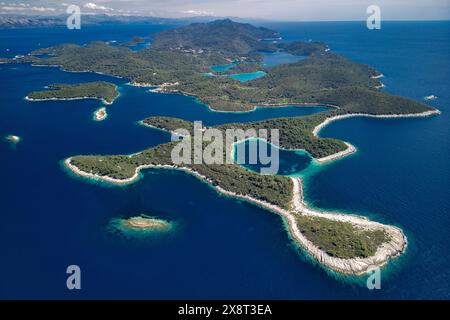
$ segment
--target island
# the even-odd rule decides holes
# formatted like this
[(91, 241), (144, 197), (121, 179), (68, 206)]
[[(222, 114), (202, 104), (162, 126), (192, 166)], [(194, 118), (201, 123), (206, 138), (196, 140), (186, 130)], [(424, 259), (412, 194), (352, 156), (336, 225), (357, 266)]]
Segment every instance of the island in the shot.
[(19, 136), (15, 135), (7, 135), (5, 138), (5, 140), (11, 143), (11, 144), (15, 145), (21, 141), (21, 138)]
[(92, 82), (73, 84), (51, 84), (46, 87), (51, 90), (39, 91), (34, 91), (27, 95), (26, 99), (30, 101), (60, 100), (96, 99), (100, 99), (105, 104), (112, 104), (119, 95), (117, 88), (114, 84), (102, 81), (95, 81), (97, 82)]
[[(292, 238), (305, 250), (324, 265), (335, 271), (347, 274), (362, 274), (375, 267), (384, 265), (390, 258), (398, 255), (405, 250), (407, 243), (406, 237), (399, 228), (374, 222), (362, 217), (332, 212), (324, 212), (313, 210), (304, 204), (301, 178), (273, 175), (262, 175), (246, 169), (235, 163), (216, 165), (196, 164), (179, 166), (172, 162), (171, 152), (176, 142), (170, 142), (130, 155), (96, 156), (75, 156), (65, 160), (66, 166), (77, 175), (114, 184), (131, 184), (141, 177), (140, 170), (148, 169), (182, 170), (210, 184), (219, 192), (225, 195), (248, 201), (278, 214), (285, 220)], [(172, 131), (176, 128), (184, 128), (192, 133), (193, 123), (180, 119), (165, 117), (153, 117), (142, 120), (141, 124), (162, 130)], [(228, 128), (240, 126), (244, 129), (274, 121), (271, 125), (282, 128), (287, 127), (284, 121), (291, 119), (303, 119), (304, 117), (294, 118), (278, 119), (249, 123), (218, 125), (213, 128), (224, 131)], [(334, 144), (321, 143), (322, 138), (316, 137), (309, 150), (313, 154), (324, 156), (334, 152)], [(286, 130), (292, 137), (286, 141), (304, 142), (296, 139), (298, 132)], [(339, 145), (340, 141), (332, 139)]]
[(144, 43), (146, 40), (145, 38), (137, 36), (135, 36), (130, 40), (122, 44), (122, 46), (128, 47), (132, 47), (137, 45), (140, 44)]
[[(346, 156), (358, 150), (347, 141), (319, 136), (320, 130), (331, 122), (350, 117), (396, 118), (403, 117), (425, 117), (439, 114), (439, 110), (421, 102), (380, 91), (382, 73), (369, 66), (353, 62), (333, 52), (322, 42), (297, 42), (267, 41), (263, 39), (280, 39), (280, 34), (275, 31), (225, 19), (206, 23), (199, 23), (160, 32), (155, 37), (151, 47), (137, 51), (122, 47), (115, 47), (103, 42), (93, 42), (85, 46), (70, 44), (36, 50), (26, 57), (12, 61), (62, 67), (66, 70), (99, 72), (128, 79), (131, 85), (156, 88), (155, 92), (193, 96), (214, 111), (229, 112), (249, 112), (260, 106), (277, 108), (289, 105), (305, 106), (320, 105), (329, 107), (326, 111), (308, 116), (272, 119), (245, 123), (228, 123), (212, 127), (223, 133), (228, 129), (280, 129), (279, 147), (290, 150), (303, 150), (309, 153), (317, 164), (329, 162)], [(292, 240), (307, 254), (329, 270), (344, 274), (359, 275), (385, 265), (389, 260), (403, 253), (407, 246), (407, 239), (401, 228), (372, 221), (362, 216), (313, 209), (305, 205), (301, 178), (276, 175), (262, 175), (246, 169), (234, 162), (223, 164), (188, 164), (178, 165), (172, 162), (171, 153), (177, 142), (173, 140), (132, 154), (106, 155), (79, 155), (64, 159), (65, 166), (76, 175), (113, 184), (124, 185), (131, 184), (141, 178), (143, 169), (180, 170), (192, 175), (211, 185), (221, 194), (253, 203), (281, 216)], [(170, 132), (182, 128), (191, 133), (194, 129), (192, 122), (170, 117), (152, 117), (141, 120), (142, 125)], [(284, 52), (308, 57), (299, 61), (266, 68), (263, 64), (263, 52)], [(242, 71), (264, 72), (263, 77), (243, 82), (226, 75), (235, 74)], [(217, 73), (224, 76), (210, 76), (212, 65), (233, 65)], [(250, 132), (244, 139), (255, 138)]]
[(105, 120), (108, 116), (107, 112), (105, 107), (103, 107), (98, 109), (94, 112), (93, 119), (95, 121), (101, 121)]
[(164, 220), (150, 217), (145, 215), (140, 215), (142, 216), (131, 217), (127, 219), (123, 219), (123, 225), (126, 227), (135, 229), (146, 230), (162, 231), (166, 231), (170, 229), (171, 225), (170, 223)]
[(437, 96), (433, 95), (427, 95), (429, 96), (425, 96), (424, 99), (425, 100), (436, 100), (437, 98)]
[(174, 224), (168, 221), (143, 214), (138, 215), (127, 218), (112, 218), (107, 227), (107, 229), (112, 233), (119, 234), (124, 237), (128, 239), (144, 239), (150, 237), (166, 234), (174, 228)]

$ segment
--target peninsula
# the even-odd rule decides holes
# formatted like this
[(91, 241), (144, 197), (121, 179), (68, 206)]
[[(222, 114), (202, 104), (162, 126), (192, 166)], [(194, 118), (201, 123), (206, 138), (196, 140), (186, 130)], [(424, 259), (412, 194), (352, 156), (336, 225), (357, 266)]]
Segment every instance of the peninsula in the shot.
[(26, 98), (27, 100), (32, 101), (59, 100), (95, 99), (99, 99), (103, 101), (104, 104), (112, 104), (119, 95), (117, 88), (114, 84), (102, 81), (95, 82), (91, 82), (75, 84), (52, 84), (47, 86), (48, 90), (31, 92)]
[[(301, 179), (282, 176), (263, 175), (247, 170), (236, 163), (217, 165), (198, 164), (178, 166), (172, 162), (171, 155), (175, 142), (170, 142), (130, 155), (98, 156), (76, 156), (65, 160), (66, 166), (77, 175), (114, 184), (131, 184), (141, 177), (140, 171), (144, 169), (159, 169), (182, 170), (212, 185), (217, 191), (226, 195), (248, 201), (278, 214), (283, 218), (294, 241), (310, 255), (332, 270), (347, 274), (362, 274), (376, 267), (383, 266), (390, 259), (402, 253), (407, 245), (407, 240), (401, 229), (371, 221), (363, 217), (332, 212), (322, 212), (311, 209), (304, 203)], [(343, 141), (320, 138), (309, 132), (310, 139), (297, 139), (298, 131), (289, 129), (300, 126), (295, 122), (308, 117), (274, 119), (257, 122), (219, 125), (214, 128), (224, 131), (229, 128), (243, 128), (273, 126), (286, 129), (287, 140), (282, 143), (299, 146), (302, 144), (309, 152), (317, 157), (332, 156), (336, 146), (348, 147)], [(167, 131), (183, 128), (192, 132), (194, 123), (179, 119), (164, 117), (153, 117), (142, 120), (141, 124)]]
[[(291, 150), (306, 150), (318, 162), (333, 161), (357, 150), (346, 141), (318, 136), (320, 130), (330, 122), (349, 117), (360, 116), (389, 118), (436, 115), (438, 110), (421, 102), (379, 91), (381, 73), (366, 65), (356, 63), (331, 52), (325, 43), (317, 42), (268, 42), (263, 39), (277, 39), (281, 36), (276, 31), (226, 20), (219, 20), (208, 23), (198, 23), (157, 34), (151, 47), (136, 52), (121, 46), (115, 47), (103, 42), (94, 42), (84, 46), (71, 44), (36, 50), (25, 57), (10, 61), (61, 67), (65, 70), (99, 72), (128, 79), (130, 83), (145, 87), (157, 87), (157, 92), (182, 94), (196, 97), (215, 111), (249, 112), (259, 106), (281, 107), (287, 105), (322, 105), (330, 107), (327, 111), (303, 117), (280, 118), (244, 123), (228, 123), (213, 127), (223, 132), (229, 129), (280, 129), (279, 147)], [(129, 155), (86, 155), (67, 158), (64, 163), (74, 174), (114, 184), (129, 184), (139, 180), (142, 169), (182, 170), (210, 184), (220, 193), (250, 202), (280, 215), (285, 222), (291, 238), (307, 253), (329, 269), (346, 274), (363, 274), (386, 263), (403, 252), (407, 245), (407, 239), (400, 228), (371, 221), (364, 217), (333, 212), (323, 212), (311, 209), (304, 203), (301, 179), (276, 175), (263, 175), (250, 171), (235, 163), (225, 164), (192, 164), (180, 166), (172, 163), (171, 152), (177, 142), (169, 142)], [(171, 132), (180, 127), (192, 132), (193, 122), (167, 117), (152, 117), (140, 121), (146, 126)], [(244, 83), (230, 77), (205, 77), (213, 65), (231, 64), (235, 65), (219, 74), (224, 75), (243, 71), (264, 71), (264, 76)], [(261, 54), (265, 52), (284, 52), (308, 57), (297, 62), (264, 68)], [(42, 95), (46, 96), (58, 91), (51, 90)]]

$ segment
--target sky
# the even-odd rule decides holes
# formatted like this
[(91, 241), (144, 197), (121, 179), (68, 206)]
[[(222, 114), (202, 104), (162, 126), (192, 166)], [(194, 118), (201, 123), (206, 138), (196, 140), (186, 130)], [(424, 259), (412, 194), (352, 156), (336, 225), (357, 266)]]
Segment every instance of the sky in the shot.
[(369, 16), (366, 12), (367, 6), (376, 5), (380, 7), (382, 20), (450, 20), (450, 0), (68, 0), (64, 1), (52, 0), (0, 0), (0, 14), (16, 14), (51, 15), (64, 14), (68, 5), (73, 4), (77, 5), (81, 8), (81, 12), (86, 14), (139, 15), (174, 18), (201, 16), (234, 17), (273, 20), (300, 21), (334, 21), (365, 20)]

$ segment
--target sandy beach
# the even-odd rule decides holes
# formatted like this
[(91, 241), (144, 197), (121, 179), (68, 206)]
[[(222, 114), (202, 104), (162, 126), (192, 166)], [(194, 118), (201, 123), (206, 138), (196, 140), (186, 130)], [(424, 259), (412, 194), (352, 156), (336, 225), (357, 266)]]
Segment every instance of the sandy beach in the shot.
[[(214, 186), (210, 179), (189, 168), (170, 165), (142, 165), (136, 168), (133, 176), (126, 179), (115, 179), (108, 176), (100, 176), (95, 174), (84, 172), (71, 163), (71, 157), (63, 161), (67, 167), (77, 175), (119, 185), (126, 185), (134, 182), (140, 178), (140, 170), (149, 168), (160, 169), (174, 169), (187, 172), (208, 183), (222, 194), (247, 201), (280, 215), (286, 221), (290, 236), (298, 245), (323, 266), (340, 273), (352, 275), (362, 275), (376, 268), (384, 266), (390, 259), (398, 256), (404, 252), (407, 246), (407, 239), (403, 232), (400, 228), (372, 221), (362, 216), (332, 212), (318, 211), (311, 208), (304, 202), (302, 182), (299, 177), (291, 177), (293, 185), (293, 197), (289, 209), (284, 209), (275, 205), (246, 195), (238, 194), (224, 189), (219, 186)], [(296, 220), (299, 215), (311, 216), (349, 223), (363, 230), (382, 230), (388, 234), (389, 240), (378, 248), (374, 256), (363, 258), (344, 259), (331, 256), (316, 246), (301, 233)], [(341, 115), (328, 118), (314, 128), (313, 133), (317, 137), (322, 128), (334, 121), (354, 117), (392, 118), (425, 117), (439, 114), (440, 110), (436, 109), (416, 114), (401, 114), (383, 115), (361, 114), (357, 113)], [(345, 141), (347, 149), (332, 155), (315, 160), (322, 163), (335, 160), (356, 152), (356, 148)]]

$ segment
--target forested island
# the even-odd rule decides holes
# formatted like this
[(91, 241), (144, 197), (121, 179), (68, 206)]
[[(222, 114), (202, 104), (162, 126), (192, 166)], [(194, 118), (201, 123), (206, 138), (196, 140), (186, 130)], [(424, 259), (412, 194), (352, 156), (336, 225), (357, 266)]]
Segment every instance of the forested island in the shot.
[[(280, 34), (272, 30), (226, 20), (198, 23), (157, 34), (150, 48), (134, 51), (122, 46), (115, 47), (103, 42), (94, 42), (84, 46), (71, 44), (36, 50), (29, 55), (8, 62), (25, 62), (49, 66), (60, 66), (66, 70), (99, 72), (128, 79), (133, 85), (158, 87), (158, 92), (192, 95), (216, 111), (251, 111), (257, 106), (280, 107), (286, 105), (324, 105), (330, 107), (327, 111), (304, 117), (281, 118), (245, 123), (232, 123), (213, 126), (222, 132), (231, 128), (280, 129), (279, 147), (292, 150), (306, 150), (318, 161), (328, 161), (347, 155), (357, 149), (342, 140), (318, 137), (319, 130), (331, 121), (352, 116), (391, 117), (430, 116), (439, 111), (423, 103), (381, 91), (380, 73), (369, 66), (353, 62), (330, 51), (326, 44), (319, 42), (300, 42), (264, 41), (268, 39), (280, 39)], [(282, 216), (293, 240), (309, 254), (334, 271), (350, 274), (361, 274), (382, 265), (405, 250), (407, 241), (401, 229), (367, 220), (363, 217), (311, 210), (303, 202), (301, 179), (275, 175), (263, 175), (250, 171), (235, 163), (225, 164), (191, 164), (177, 165), (172, 162), (171, 151), (178, 142), (169, 142), (129, 155), (98, 155), (74, 156), (65, 160), (66, 165), (74, 174), (115, 184), (129, 184), (140, 178), (140, 170), (148, 168), (183, 170), (209, 183), (221, 193), (257, 204)], [(228, 64), (237, 63), (220, 74), (260, 70), (266, 73), (263, 77), (242, 83), (230, 77), (205, 77), (213, 65)], [(142, 120), (141, 124), (171, 132), (180, 127), (193, 131), (193, 123), (171, 117), (152, 117)], [(268, 68), (263, 67), (261, 53), (279, 51), (308, 57), (300, 61)], [(68, 87), (30, 94), (31, 98), (62, 96), (67, 97), (74, 87)]]
[(90, 98), (98, 99), (102, 100), (106, 104), (112, 104), (119, 95), (117, 88), (114, 84), (102, 81), (98, 81), (94, 82), (73, 84), (51, 84), (46, 87), (50, 90), (30, 92), (26, 98), (31, 101), (52, 100), (70, 100)]
[[(30, 62), (37, 65), (60, 66), (66, 70), (99, 72), (129, 79), (131, 83), (145, 83), (151, 86), (160, 86), (166, 83), (176, 83), (177, 85), (162, 88), (163, 92), (176, 92), (195, 96), (215, 110), (226, 111), (249, 111), (259, 105), (314, 104), (332, 104), (356, 111), (369, 111), (373, 113), (399, 113), (410, 112), (411, 105), (416, 105), (415, 109), (426, 110), (430, 108), (426, 105), (404, 98), (395, 96), (376, 90), (381, 84), (378, 72), (369, 66), (355, 63), (329, 51), (325, 44), (318, 42), (267, 43), (260, 40), (279, 36), (277, 32), (227, 20), (222, 20), (204, 24), (196, 24), (162, 32), (156, 35), (151, 47), (136, 52), (122, 46), (112, 46), (104, 42), (93, 42), (84, 46), (69, 44), (37, 50), (24, 57), (15, 59), (9, 62)], [(210, 72), (211, 65), (226, 64), (231, 61), (243, 62), (242, 67), (237, 64), (236, 69), (253, 70), (260, 69), (267, 73), (265, 77), (243, 83), (229, 77), (206, 77), (202, 74)], [(261, 64), (262, 52), (285, 52), (304, 55), (310, 57), (294, 63), (265, 68)], [(408, 110), (403, 109), (404, 104), (409, 106)], [(373, 100), (370, 107), (365, 105)]]

